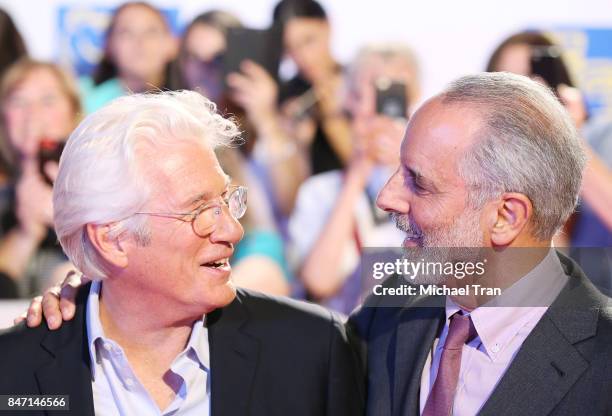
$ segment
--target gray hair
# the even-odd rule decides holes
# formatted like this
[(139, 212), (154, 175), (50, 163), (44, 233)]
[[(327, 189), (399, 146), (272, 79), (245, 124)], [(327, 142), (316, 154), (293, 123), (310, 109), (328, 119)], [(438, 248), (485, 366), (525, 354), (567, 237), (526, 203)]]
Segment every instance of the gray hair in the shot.
[(138, 155), (142, 146), (152, 147), (157, 151), (167, 151), (179, 142), (194, 142), (210, 149), (231, 145), (240, 133), (236, 124), (217, 113), (215, 104), (197, 92), (189, 91), (178, 91), (130, 95), (119, 98), (84, 119), (69, 138), (60, 160), (59, 171), (53, 190), (54, 216), (55, 229), (63, 250), (75, 266), (92, 279), (101, 279), (107, 275), (104, 264), (86, 233), (86, 224), (113, 224), (111, 231), (115, 237), (130, 231), (139, 243), (147, 244), (148, 235), (145, 216), (132, 216), (148, 201), (152, 188), (139, 168)]
[(551, 239), (575, 209), (582, 180), (582, 173), (586, 163), (586, 156), (576, 129), (568, 113), (555, 96), (548, 88), (525, 77), (508, 73), (481, 73), (460, 78), (451, 84), (441, 95), (442, 102), (448, 104), (466, 104), (477, 109), (483, 117), (483, 127), (477, 134), (480, 138), (465, 154), (459, 166), (460, 174), (470, 188), (468, 202), (475, 209), (482, 207), (484, 203), (499, 196), (504, 192), (517, 192), (526, 195), (533, 205), (533, 216), (531, 222), (534, 237), (544, 241)]
[(413, 50), (406, 44), (399, 42), (385, 42), (381, 43), (374, 43), (364, 46), (358, 51), (349, 68), (348, 75), (349, 83), (354, 84), (354, 79), (359, 70), (371, 60), (375, 58), (380, 58), (384, 63), (389, 63), (393, 61), (398, 61), (404, 63), (411, 73), (412, 78), (410, 87), (415, 90), (413, 96), (418, 96), (420, 80), (420, 73), (418, 61)]

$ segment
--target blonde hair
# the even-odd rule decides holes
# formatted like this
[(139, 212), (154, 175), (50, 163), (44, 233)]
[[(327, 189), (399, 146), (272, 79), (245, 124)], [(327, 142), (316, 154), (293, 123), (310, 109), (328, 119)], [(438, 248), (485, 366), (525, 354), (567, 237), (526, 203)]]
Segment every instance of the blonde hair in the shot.
[[(39, 70), (45, 70), (50, 72), (57, 80), (63, 93), (71, 104), (75, 115), (74, 126), (78, 123), (82, 109), (78, 89), (75, 81), (72, 75), (54, 63), (34, 60), (25, 56), (9, 67), (5, 72), (0, 82), (0, 102), (3, 111), (7, 100), (17, 87), (33, 72)], [(17, 168), (17, 162), (15, 152), (12, 148), (7, 137), (5, 126), (2, 126), (2, 140), (0, 140), (0, 151), (8, 166), (9, 171), (16, 172)]]
[(383, 42), (381, 43), (374, 43), (363, 46), (357, 53), (350, 66), (348, 72), (348, 79), (351, 84), (355, 84), (355, 79), (360, 70), (368, 65), (371, 60), (380, 59), (386, 64), (396, 61), (403, 63), (410, 74), (409, 88), (410, 94), (410, 101), (414, 102), (418, 100), (420, 96), (420, 70), (416, 56), (411, 47), (406, 44), (399, 42)]
[(29, 58), (22, 58), (8, 68), (1, 80), (0, 85), (0, 102), (4, 103), (18, 85), (22, 83), (33, 71), (40, 70), (47, 70), (51, 72), (59, 82), (60, 88), (71, 104), (76, 115), (81, 112), (81, 104), (78, 89), (74, 79), (68, 72), (64, 70), (54, 63), (35, 60)]

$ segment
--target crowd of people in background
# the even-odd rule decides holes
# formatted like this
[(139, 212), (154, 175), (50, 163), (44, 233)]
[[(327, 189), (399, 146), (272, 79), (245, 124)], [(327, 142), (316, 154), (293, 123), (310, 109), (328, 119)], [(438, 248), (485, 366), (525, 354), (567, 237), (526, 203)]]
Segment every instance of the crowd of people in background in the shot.
[[(249, 209), (242, 221), (246, 236), (236, 247), (232, 264), (235, 284), (273, 294), (305, 298), (346, 314), (359, 303), (361, 292), (360, 260), (363, 247), (400, 246), (403, 238), (386, 213), (375, 206), (376, 195), (399, 165), (400, 145), (407, 120), (420, 100), (420, 79), (424, 76), (409, 45), (398, 42), (364, 45), (348, 65), (341, 64), (332, 54), (330, 23), (323, 7), (314, 0), (282, 0), (274, 7), (272, 20), (284, 54), (298, 69), (292, 79), (280, 80), (255, 61), (244, 60), (237, 71), (225, 74), (223, 66), (230, 31), (245, 27), (237, 17), (223, 10), (209, 10), (191, 20), (177, 40), (162, 12), (146, 2), (126, 2), (115, 10), (106, 33), (102, 58), (91, 75), (77, 79), (55, 63), (39, 61), (29, 56), (21, 35), (8, 14), (0, 10), (0, 151), (0, 297), (32, 296), (61, 280), (72, 267), (63, 254), (53, 230), (52, 183), (58, 168), (56, 154), (81, 118), (119, 97), (134, 92), (188, 89), (199, 91), (214, 102), (223, 114), (234, 116), (242, 130), (241, 145), (219, 151), (219, 161), (235, 183), (249, 188)], [(509, 36), (491, 55), (486, 71), (509, 71), (550, 83), (534, 66), (534, 56), (539, 54), (552, 60), (563, 79), (551, 86), (571, 115), (592, 159), (585, 174), (581, 205), (556, 240), (557, 247), (612, 247), (612, 123), (590, 117), (583, 98), (561, 56), (561, 47), (542, 33), (530, 31)], [(403, 108), (397, 113), (390, 113), (381, 108), (377, 94), (382, 84), (398, 86)], [(612, 260), (588, 274), (605, 290), (612, 289)]]

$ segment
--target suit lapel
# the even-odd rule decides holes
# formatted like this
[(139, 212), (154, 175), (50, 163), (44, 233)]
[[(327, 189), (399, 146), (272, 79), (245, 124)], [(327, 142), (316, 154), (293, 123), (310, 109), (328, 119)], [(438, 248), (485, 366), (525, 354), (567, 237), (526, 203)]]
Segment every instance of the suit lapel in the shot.
[(564, 337), (548, 316), (544, 316), (522, 346), (514, 360), (489, 399), (485, 404), (480, 414), (485, 415), (501, 415), (530, 414), (547, 415), (563, 397), (584, 371), (588, 368), (588, 364), (576, 349)]
[(513, 361), (479, 414), (482, 415), (549, 414), (562, 399), (573, 385), (588, 368), (589, 364), (578, 350), (575, 345), (596, 335), (599, 310), (593, 307), (600, 296), (580, 270), (577, 270), (570, 260), (560, 256), (567, 274), (571, 276), (567, 285), (524, 342)]
[(397, 327), (396, 342), (392, 351), (395, 359), (388, 360), (389, 368), (393, 375), (392, 397), (391, 402), (393, 415), (419, 415), (419, 398), (421, 375), (425, 363), (441, 324), (444, 322), (444, 297), (431, 297), (418, 300), (411, 307), (404, 309), (399, 318), (399, 322)]
[[(47, 333), (40, 346), (49, 354), (49, 361), (35, 372), (41, 395), (69, 395), (69, 408), (72, 413), (82, 415), (94, 415), (93, 395), (91, 384), (90, 358), (87, 345), (87, 338), (85, 322), (85, 303), (90, 285), (88, 285), (79, 291), (75, 318), (69, 322), (65, 322), (59, 330)], [(47, 414), (51, 416), (58, 416), (65, 415), (66, 411), (48, 411)]]
[(249, 407), (259, 351), (259, 342), (244, 332), (243, 326), (248, 320), (248, 314), (240, 298), (245, 295), (239, 293), (235, 300), (229, 306), (211, 313), (208, 318), (209, 339), (211, 358), (211, 416), (221, 416), (248, 415)]

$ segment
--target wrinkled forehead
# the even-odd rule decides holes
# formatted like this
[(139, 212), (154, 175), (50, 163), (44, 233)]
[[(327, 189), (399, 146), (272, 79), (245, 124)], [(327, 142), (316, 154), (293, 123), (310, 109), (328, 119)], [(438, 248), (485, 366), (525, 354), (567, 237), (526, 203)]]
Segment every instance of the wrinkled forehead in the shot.
[(214, 151), (204, 144), (189, 142), (181, 142), (172, 147), (160, 146), (142, 146), (139, 150), (137, 158), (141, 174), (150, 188), (151, 192), (151, 199), (159, 199), (176, 208), (187, 208), (187, 203), (193, 199), (213, 198), (222, 193), (229, 184), (230, 179), (221, 167)]
[(443, 102), (440, 97), (434, 97), (423, 104), (412, 117), (408, 124), (401, 148), (401, 159), (402, 165), (425, 171), (441, 180), (456, 181), (459, 171), (459, 162), (466, 153), (470, 151), (472, 147), (481, 136), (483, 117), (476, 107), (459, 103), (448, 104)]

